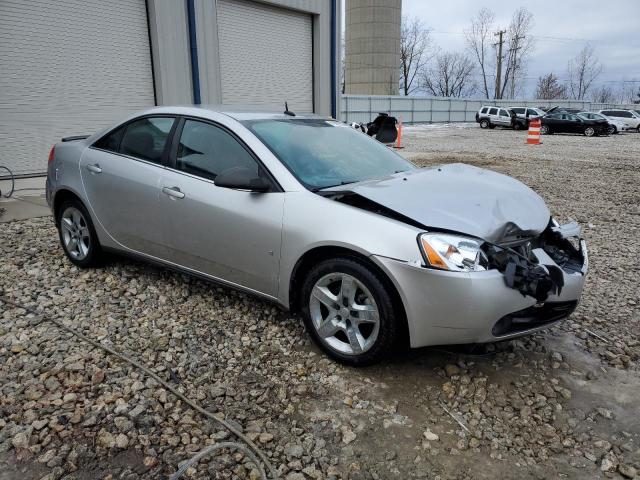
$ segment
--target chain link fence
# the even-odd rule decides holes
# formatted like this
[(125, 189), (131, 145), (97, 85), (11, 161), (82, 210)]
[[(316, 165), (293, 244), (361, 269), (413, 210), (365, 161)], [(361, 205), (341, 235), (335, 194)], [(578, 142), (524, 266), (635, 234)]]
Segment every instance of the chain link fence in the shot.
[(521, 106), (549, 108), (555, 106), (560, 106), (588, 111), (596, 111), (608, 108), (633, 109), (640, 109), (640, 105), (605, 104), (571, 100), (474, 100), (455, 98), (431, 97), (343, 95), (341, 101), (340, 119), (349, 123), (353, 122), (362, 123), (370, 122), (381, 112), (385, 112), (402, 120), (403, 124), (426, 123), (475, 122), (475, 114), (484, 105), (511, 107)]

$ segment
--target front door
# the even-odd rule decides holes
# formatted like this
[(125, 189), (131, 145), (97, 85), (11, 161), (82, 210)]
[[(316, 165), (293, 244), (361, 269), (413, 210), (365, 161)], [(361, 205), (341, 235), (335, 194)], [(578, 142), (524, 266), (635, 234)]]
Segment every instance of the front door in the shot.
[(260, 193), (215, 186), (214, 179), (220, 172), (236, 167), (244, 167), (255, 170), (256, 176), (265, 174), (257, 159), (234, 135), (221, 126), (208, 122), (186, 119), (176, 134), (176, 144), (172, 168), (166, 170), (162, 180), (161, 192), (161, 208), (167, 220), (166, 233), (171, 249), (171, 261), (187, 268), (272, 296), (277, 296), (278, 286), (284, 194), (275, 187), (270, 192)]
[(80, 171), (93, 219), (101, 225), (111, 238), (121, 245), (133, 251), (162, 258), (167, 255), (167, 251), (163, 236), (163, 225), (164, 219), (160, 211), (160, 186), (163, 172), (162, 159), (166, 142), (175, 119), (168, 117), (147, 117), (132, 122), (108, 134), (85, 151), (80, 162)]

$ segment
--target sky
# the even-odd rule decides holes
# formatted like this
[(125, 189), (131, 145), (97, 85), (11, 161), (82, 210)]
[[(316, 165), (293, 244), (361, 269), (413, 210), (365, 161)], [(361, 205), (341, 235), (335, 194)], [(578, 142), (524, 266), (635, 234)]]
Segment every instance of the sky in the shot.
[(533, 94), (537, 77), (552, 71), (562, 79), (566, 78), (567, 62), (579, 52), (588, 41), (595, 49), (595, 54), (604, 66), (604, 70), (597, 83), (605, 83), (615, 89), (620, 88), (622, 80), (639, 80), (633, 85), (640, 86), (640, 0), (540, 0), (534, 1), (506, 0), (402, 0), (402, 14), (421, 18), (426, 25), (432, 29), (433, 40), (444, 50), (460, 51), (465, 48), (463, 30), (467, 28), (472, 17), (483, 7), (491, 9), (496, 14), (496, 25), (506, 29), (515, 10), (522, 6), (533, 12), (534, 26), (532, 31), (536, 44), (528, 64), (526, 93)]

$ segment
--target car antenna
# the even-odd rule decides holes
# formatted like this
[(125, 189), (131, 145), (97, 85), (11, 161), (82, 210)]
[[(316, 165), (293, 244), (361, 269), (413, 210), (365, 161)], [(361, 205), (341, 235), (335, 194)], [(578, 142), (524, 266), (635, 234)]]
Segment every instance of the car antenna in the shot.
[(296, 116), (294, 112), (293, 112), (288, 109), (288, 104), (285, 100), (285, 109), (284, 114), (287, 115), (292, 116)]

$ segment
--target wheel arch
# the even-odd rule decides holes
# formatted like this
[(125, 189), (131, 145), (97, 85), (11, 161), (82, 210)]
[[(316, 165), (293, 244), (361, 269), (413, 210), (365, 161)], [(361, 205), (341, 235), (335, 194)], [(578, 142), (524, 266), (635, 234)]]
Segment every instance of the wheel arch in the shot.
[(381, 277), (393, 300), (394, 307), (401, 318), (401, 341), (409, 346), (409, 335), (408, 322), (405, 307), (399, 292), (394, 283), (386, 272), (368, 256), (361, 252), (344, 246), (332, 245), (323, 245), (312, 248), (304, 253), (298, 260), (294, 266), (289, 281), (288, 289), (289, 297), (288, 307), (292, 313), (299, 314), (301, 310), (300, 306), (300, 287), (305, 277), (313, 266), (324, 260), (339, 258), (349, 258), (357, 260), (373, 270)]
[(66, 188), (60, 188), (53, 194), (52, 209), (56, 226), (59, 219), (60, 212), (60, 208), (63, 203), (68, 200), (76, 200), (82, 204), (86, 209), (87, 207), (81, 198), (77, 193), (70, 189)]

